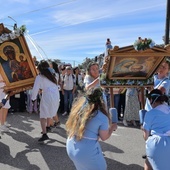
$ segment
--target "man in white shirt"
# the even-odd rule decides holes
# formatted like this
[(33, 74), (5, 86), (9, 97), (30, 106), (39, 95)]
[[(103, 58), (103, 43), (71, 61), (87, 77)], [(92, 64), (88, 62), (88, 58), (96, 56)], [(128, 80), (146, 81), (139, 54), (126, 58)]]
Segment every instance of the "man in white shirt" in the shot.
[(75, 92), (76, 88), (76, 80), (74, 75), (73, 75), (71, 66), (67, 66), (66, 68), (66, 72), (64, 76), (62, 78), (62, 87), (61, 85), (63, 96), (64, 94), (64, 113), (62, 115), (64, 116), (68, 114), (71, 110), (73, 100), (73, 96)]

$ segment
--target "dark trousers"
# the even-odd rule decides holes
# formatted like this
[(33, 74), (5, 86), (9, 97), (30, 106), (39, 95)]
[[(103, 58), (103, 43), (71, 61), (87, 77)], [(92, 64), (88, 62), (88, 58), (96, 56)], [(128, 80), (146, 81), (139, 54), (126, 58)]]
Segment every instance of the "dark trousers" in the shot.
[[(118, 119), (120, 120), (121, 116), (121, 112), (122, 113), (124, 117), (125, 103), (125, 95), (126, 97), (125, 93), (122, 94), (120, 94), (120, 98), (118, 106)], [(123, 118), (123, 117), (122, 116), (122, 118)]]
[(73, 95), (72, 91), (74, 90), (64, 90), (64, 111), (66, 112), (70, 112), (71, 110), (73, 99)]
[(60, 92), (60, 100), (59, 111), (57, 112), (62, 113), (64, 112), (64, 94), (63, 96), (62, 91), (58, 91)]
[(19, 95), (20, 93), (20, 97), (18, 98), (14, 97), (16, 96), (14, 95), (10, 97), (10, 101), (11, 109), (10, 107), (9, 111), (14, 112), (22, 112), (26, 111), (26, 96), (25, 92), (20, 92)]

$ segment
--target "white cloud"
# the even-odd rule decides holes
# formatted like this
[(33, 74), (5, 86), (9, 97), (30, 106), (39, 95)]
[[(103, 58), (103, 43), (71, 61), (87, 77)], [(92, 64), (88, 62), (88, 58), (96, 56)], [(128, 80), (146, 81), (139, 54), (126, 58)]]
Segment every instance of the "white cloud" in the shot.
[[(137, 13), (144, 11), (148, 12), (149, 11), (153, 10), (157, 10), (161, 7), (165, 6), (165, 4), (161, 2), (161, 3), (149, 5), (149, 3), (146, 7), (140, 6), (139, 0), (138, 2), (128, 3), (128, 1), (124, 1), (126, 3), (123, 3), (123, 1), (119, 1), (120, 2), (116, 4), (113, 0), (110, 4), (106, 3), (108, 2), (107, 0), (105, 4), (101, 1), (100, 0), (100, 5), (97, 5), (96, 1), (92, 1), (86, 0), (83, 4), (79, 5), (78, 4), (69, 9), (67, 8), (64, 10), (60, 10), (56, 12), (53, 15), (55, 20), (58, 25), (62, 26), (75, 25), (87, 22), (101, 19), (114, 17), (114, 18), (123, 16), (131, 14), (131, 15), (135, 15)], [(144, 1), (140, 2), (143, 3), (143, 2)]]

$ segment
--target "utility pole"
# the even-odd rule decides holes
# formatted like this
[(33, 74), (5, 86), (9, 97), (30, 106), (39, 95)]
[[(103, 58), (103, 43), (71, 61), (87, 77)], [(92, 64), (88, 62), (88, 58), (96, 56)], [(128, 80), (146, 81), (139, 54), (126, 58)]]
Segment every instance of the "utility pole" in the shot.
[(169, 44), (170, 43), (169, 40), (170, 40), (169, 35), (170, 19), (170, 0), (167, 0), (167, 5), (166, 18), (166, 22), (165, 35), (165, 45)]

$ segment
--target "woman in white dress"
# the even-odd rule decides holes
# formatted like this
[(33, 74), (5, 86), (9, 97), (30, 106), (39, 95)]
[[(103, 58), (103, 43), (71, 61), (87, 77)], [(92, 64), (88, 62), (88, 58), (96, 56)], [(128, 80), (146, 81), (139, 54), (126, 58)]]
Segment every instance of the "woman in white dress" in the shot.
[(40, 73), (36, 78), (34, 84), (32, 92), (32, 101), (36, 100), (39, 90), (43, 91), (42, 92), (42, 97), (40, 103), (40, 120), (42, 131), (42, 137), (37, 141), (42, 142), (44, 142), (42, 141), (47, 140), (50, 138), (47, 136), (47, 132), (50, 128), (50, 120), (56, 115), (59, 105), (59, 92), (57, 80), (55, 75), (55, 71), (51, 68), (49, 66), (48, 62), (43, 60), (39, 62), (38, 69)]

